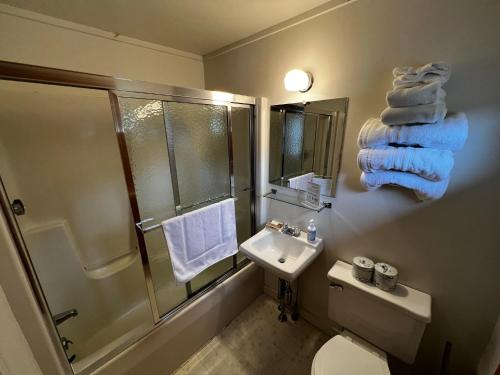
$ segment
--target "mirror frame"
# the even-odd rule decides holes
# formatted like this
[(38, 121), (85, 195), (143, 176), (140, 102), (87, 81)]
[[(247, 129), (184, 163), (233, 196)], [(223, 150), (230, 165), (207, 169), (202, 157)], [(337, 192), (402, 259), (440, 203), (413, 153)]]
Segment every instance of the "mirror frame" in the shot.
[[(348, 96), (343, 98), (330, 99), (314, 101), (308, 101), (304, 103), (293, 103), (275, 104), (270, 106), (268, 119), (269, 123), (269, 143), (267, 152), (269, 156), (267, 162), (267, 181), (268, 179), (270, 189), (277, 189), (288, 192), (288, 194), (294, 194), (299, 193), (304, 190), (288, 188), (290, 187), (274, 184), (270, 181), (269, 176), (271, 156), (271, 115), (274, 107), (289, 108), (296, 111), (298, 107), (303, 107), (309, 103), (320, 102), (325, 102), (333, 100), (343, 101), (337, 109), (329, 111), (323, 111), (319, 114), (325, 114), (330, 115), (333, 117), (338, 117), (334, 124), (334, 129), (333, 129), (335, 136), (333, 146), (333, 153), (331, 158), (332, 168), (332, 185), (329, 195), (321, 195), (324, 197), (335, 197), (338, 183), (338, 177), (340, 173), (345, 133), (347, 118), (349, 100)], [(285, 121), (285, 116), (280, 116), (282, 122)]]

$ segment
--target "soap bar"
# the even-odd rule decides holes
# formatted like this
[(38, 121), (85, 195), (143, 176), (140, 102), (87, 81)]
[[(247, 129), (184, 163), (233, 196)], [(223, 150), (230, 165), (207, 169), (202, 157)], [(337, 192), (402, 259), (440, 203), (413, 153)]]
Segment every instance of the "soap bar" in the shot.
[(273, 220), (269, 220), (266, 224), (266, 228), (267, 227), (274, 230), (281, 230), (282, 226), (283, 228), (283, 223), (278, 221), (279, 220), (271, 219)]

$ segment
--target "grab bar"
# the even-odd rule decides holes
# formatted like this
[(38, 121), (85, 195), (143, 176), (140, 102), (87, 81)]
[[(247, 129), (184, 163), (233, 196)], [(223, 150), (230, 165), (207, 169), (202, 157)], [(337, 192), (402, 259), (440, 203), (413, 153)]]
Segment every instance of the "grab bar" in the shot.
[[(209, 198), (205, 200), (196, 202), (190, 205), (184, 207), (180, 205), (176, 207), (176, 212), (181, 211), (187, 209), (193, 208), (206, 203), (210, 203), (210, 202), (223, 200), (226, 198), (233, 198), (234, 200), (238, 200), (238, 198), (234, 197), (229, 194), (224, 194), (219, 196)], [(152, 217), (153, 218), (148, 218), (141, 221), (135, 224), (138, 229), (144, 234), (159, 228), (163, 226), (161, 223), (149, 226), (144, 228), (143, 225), (144, 224), (152, 221), (156, 219)], [(244, 189), (240, 191), (249, 191), (252, 189)]]

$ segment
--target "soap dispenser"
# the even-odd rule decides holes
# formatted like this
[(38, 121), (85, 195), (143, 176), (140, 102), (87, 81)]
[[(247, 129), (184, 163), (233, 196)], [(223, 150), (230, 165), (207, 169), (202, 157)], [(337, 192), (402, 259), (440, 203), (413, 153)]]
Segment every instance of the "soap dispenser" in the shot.
[(315, 242), (316, 238), (316, 234), (317, 230), (314, 221), (314, 219), (311, 219), (307, 228), (307, 240), (310, 242)]

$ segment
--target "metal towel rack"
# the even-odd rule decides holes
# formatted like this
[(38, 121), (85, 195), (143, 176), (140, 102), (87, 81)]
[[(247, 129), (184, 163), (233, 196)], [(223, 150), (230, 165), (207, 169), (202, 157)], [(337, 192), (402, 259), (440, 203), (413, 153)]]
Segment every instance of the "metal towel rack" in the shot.
[[(227, 193), (219, 196), (209, 198), (205, 200), (196, 202), (190, 205), (186, 206), (176, 206), (176, 212), (196, 207), (201, 205), (207, 203), (224, 200), (228, 198), (234, 198), (235, 200), (239, 199)], [(135, 224), (138, 229), (144, 234), (159, 228), (162, 227), (162, 223), (152, 225), (144, 228), (143, 225), (147, 223), (155, 220), (155, 218), (151, 218), (145, 219)], [(244, 189), (241, 191), (247, 191), (252, 189)]]

